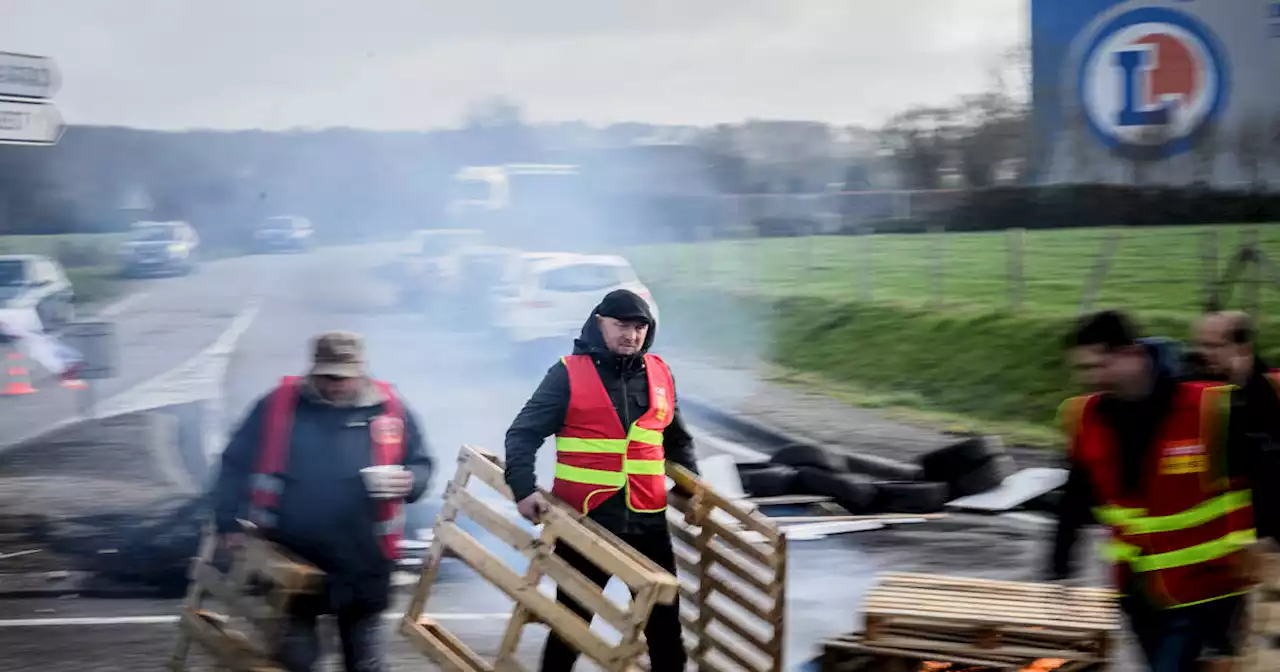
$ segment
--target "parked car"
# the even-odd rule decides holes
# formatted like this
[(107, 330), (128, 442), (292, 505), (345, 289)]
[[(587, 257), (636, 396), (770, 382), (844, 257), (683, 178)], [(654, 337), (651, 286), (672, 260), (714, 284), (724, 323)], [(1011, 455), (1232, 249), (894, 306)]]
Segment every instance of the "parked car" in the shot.
[(168, 221), (164, 222), (144, 221), (132, 225), (128, 241), (123, 244), (120, 250), (123, 274), (127, 277), (138, 277), (152, 275), (187, 275), (195, 271), (198, 265), (196, 256), (200, 243), (199, 235), (189, 223), (182, 221)]
[(285, 251), (296, 252), (305, 252), (313, 245), (313, 225), (307, 218), (299, 216), (284, 215), (265, 218), (254, 233), (253, 247), (257, 252), (264, 253)]
[(457, 289), (460, 260), (462, 253), (469, 249), (483, 245), (485, 238), (482, 231), (470, 229), (431, 229), (415, 232), (410, 241), (409, 248), (401, 260), (400, 271), (398, 275), (401, 305), (422, 307), (434, 300), (454, 295)]
[(45, 332), (56, 333), (75, 319), (74, 290), (60, 263), (48, 257), (36, 255), (0, 255), (0, 308), (9, 310), (34, 309)]
[(502, 341), (523, 351), (546, 349), (564, 354), (592, 310), (608, 292), (618, 289), (631, 290), (647, 300), (656, 319), (660, 313), (648, 287), (641, 282), (629, 262), (621, 256), (560, 253), (524, 253), (509, 267), (505, 280), (492, 294), (491, 328)]

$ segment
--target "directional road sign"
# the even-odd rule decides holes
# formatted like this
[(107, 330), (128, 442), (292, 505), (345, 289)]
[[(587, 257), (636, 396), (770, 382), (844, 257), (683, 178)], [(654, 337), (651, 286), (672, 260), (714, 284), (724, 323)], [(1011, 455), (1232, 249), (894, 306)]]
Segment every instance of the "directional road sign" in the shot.
[(64, 129), (63, 120), (55, 106), (47, 102), (33, 101), (0, 100), (0, 144), (55, 145), (60, 138)]
[(42, 99), (52, 98), (60, 86), (60, 74), (53, 60), (46, 57), (6, 52), (0, 52), (0, 96)]

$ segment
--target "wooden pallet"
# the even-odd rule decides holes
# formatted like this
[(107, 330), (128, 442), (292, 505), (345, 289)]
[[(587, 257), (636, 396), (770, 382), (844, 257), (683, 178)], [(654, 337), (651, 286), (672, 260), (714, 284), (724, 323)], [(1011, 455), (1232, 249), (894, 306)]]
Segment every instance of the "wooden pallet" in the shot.
[[(510, 500), (514, 496), (503, 480), (503, 464), (496, 456), (472, 446), (462, 446), (456, 473), (447, 488), (443, 507), (435, 527), (434, 540), (424, 560), (423, 572), (399, 630), (421, 651), (448, 672), (470, 672), (525, 669), (514, 658), (525, 626), (534, 622), (545, 624), (565, 641), (609, 672), (638, 671), (637, 660), (646, 651), (642, 633), (654, 604), (670, 604), (677, 598), (677, 578), (595, 523), (544, 493), (551, 506), (541, 523), (541, 533), (537, 538), (466, 490), (473, 476)], [(485, 660), (441, 625), (422, 616), (446, 549), (517, 602), (494, 663)], [(603, 594), (603, 590), (553, 553), (557, 543), (565, 543), (626, 584), (634, 596), (628, 608), (623, 608)], [(460, 512), (530, 559), (528, 570), (522, 576), (455, 523)], [(598, 635), (584, 620), (539, 589), (544, 576), (553, 579), (558, 586), (622, 634), (616, 645)]]
[(950, 655), (991, 659), (994, 655), (1006, 660), (1062, 659), (1084, 663), (1104, 663), (1111, 654), (1111, 641), (1120, 628), (1118, 606), (1112, 591), (1094, 588), (1069, 588), (1056, 585), (906, 573), (884, 573), (865, 599), (865, 643), (876, 646), (935, 655)]
[[(253, 525), (242, 521), (246, 544), (232, 559), (227, 572), (221, 572), (213, 563), (217, 547), (217, 537), (211, 527), (206, 528), (198, 554), (191, 565), (191, 582), (180, 615), (177, 644), (168, 669), (178, 672), (187, 669), (187, 659), (191, 642), (197, 643), (224, 668), (244, 672), (274, 672), (282, 669), (271, 662), (271, 655), (283, 634), (289, 607), (297, 595), (318, 594), (322, 589), (324, 573), (277, 545), (263, 539)], [(204, 609), (204, 602), (208, 597), (222, 604), (226, 616)], [(233, 627), (234, 620), (248, 626), (240, 630)]]
[(681, 620), (689, 640), (687, 647), (692, 661), (704, 670), (744, 670), (748, 672), (781, 672), (784, 668), (783, 654), (787, 552), (786, 538), (767, 516), (746, 510), (707, 487), (705, 483), (678, 465), (668, 464), (667, 474), (681, 489), (694, 495), (687, 501), (673, 501), (669, 517), (673, 539), (677, 541), (676, 558), (679, 571), (693, 580), (693, 586), (681, 581)]
[(1261, 554), (1260, 561), (1261, 581), (1248, 598), (1247, 633), (1245, 646), (1239, 668), (1243, 672), (1273, 672), (1280, 669), (1280, 553)]
[[(964, 655), (940, 653), (926, 653), (914, 650), (880, 646), (872, 642), (867, 642), (862, 634), (855, 633), (823, 641), (819, 666), (820, 672), (920, 672), (928, 662), (936, 669), (948, 664), (943, 670), (963, 670), (967, 672), (976, 672), (988, 670), (1020, 670), (1031, 669), (1035, 659), (1006, 658), (999, 656)], [(1055, 668), (1053, 672), (1093, 672), (1105, 669), (1105, 664), (1085, 661), (1072, 661)]]

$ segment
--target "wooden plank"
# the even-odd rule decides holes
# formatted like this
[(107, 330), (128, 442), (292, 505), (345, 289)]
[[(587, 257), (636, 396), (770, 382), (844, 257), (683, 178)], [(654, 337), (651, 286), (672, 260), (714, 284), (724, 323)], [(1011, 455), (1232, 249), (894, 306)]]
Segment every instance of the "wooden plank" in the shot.
[(492, 672), (495, 668), (448, 631), (429, 619), (423, 619), (418, 622), (408, 624), (407, 640), (448, 672)]

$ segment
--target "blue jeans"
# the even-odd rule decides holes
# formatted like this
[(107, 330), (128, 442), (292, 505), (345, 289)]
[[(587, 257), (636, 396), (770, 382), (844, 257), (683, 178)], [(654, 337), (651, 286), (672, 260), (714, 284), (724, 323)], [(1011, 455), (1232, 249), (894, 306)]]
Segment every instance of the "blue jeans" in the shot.
[[(386, 669), (382, 654), (382, 620), (381, 613), (355, 609), (339, 610), (336, 617), (346, 672), (382, 672)], [(312, 672), (320, 656), (321, 651), (320, 640), (317, 630), (317, 619), (321, 611), (313, 602), (303, 601), (292, 611), (276, 657), (277, 662), (291, 672)]]
[(1175, 609), (1158, 609), (1138, 599), (1127, 597), (1121, 601), (1121, 605), (1137, 638), (1152, 672), (1193, 672), (1200, 669), (1198, 661), (1237, 655), (1245, 601), (1242, 595)]

